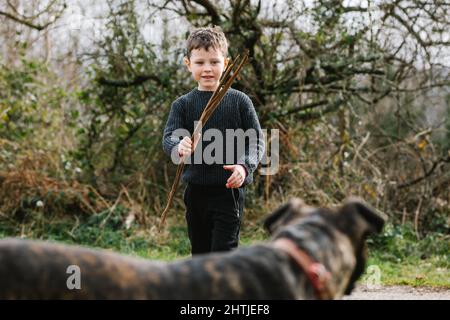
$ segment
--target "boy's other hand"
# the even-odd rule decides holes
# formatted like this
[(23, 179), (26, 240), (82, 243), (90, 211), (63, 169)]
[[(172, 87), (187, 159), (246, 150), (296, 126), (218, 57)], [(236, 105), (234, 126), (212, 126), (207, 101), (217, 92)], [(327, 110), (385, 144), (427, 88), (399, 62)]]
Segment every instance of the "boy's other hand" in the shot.
[(241, 165), (226, 165), (222, 167), (226, 170), (228, 170), (232, 171), (232, 174), (227, 181), (226, 186), (228, 188), (239, 188), (243, 183), (246, 177), (246, 169)]
[(178, 153), (180, 157), (183, 157), (189, 155), (194, 151), (196, 146), (198, 143), (200, 137), (200, 133), (198, 133), (196, 138), (194, 140), (194, 145), (190, 137), (186, 136), (183, 139), (178, 145)]

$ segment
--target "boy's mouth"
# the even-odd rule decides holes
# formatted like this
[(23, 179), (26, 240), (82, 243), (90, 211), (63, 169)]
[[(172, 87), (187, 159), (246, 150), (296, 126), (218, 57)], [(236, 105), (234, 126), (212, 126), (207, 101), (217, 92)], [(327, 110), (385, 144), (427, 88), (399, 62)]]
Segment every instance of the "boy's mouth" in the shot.
[(207, 80), (214, 79), (214, 77), (212, 76), (202, 76), (202, 78)]

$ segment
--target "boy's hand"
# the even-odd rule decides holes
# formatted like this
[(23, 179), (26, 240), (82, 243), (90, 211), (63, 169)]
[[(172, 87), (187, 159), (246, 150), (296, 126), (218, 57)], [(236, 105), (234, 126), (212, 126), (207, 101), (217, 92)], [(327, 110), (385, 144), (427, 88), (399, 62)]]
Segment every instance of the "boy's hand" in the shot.
[(195, 148), (198, 143), (200, 137), (200, 133), (198, 133), (196, 139), (194, 139), (194, 145), (190, 137), (186, 136), (183, 139), (178, 145), (178, 153), (180, 157), (183, 157), (191, 154), (195, 149)]
[(232, 174), (227, 181), (226, 187), (229, 188), (239, 188), (243, 183), (246, 177), (246, 172), (245, 168), (241, 165), (226, 165), (222, 167), (226, 170), (229, 170), (233, 172)]

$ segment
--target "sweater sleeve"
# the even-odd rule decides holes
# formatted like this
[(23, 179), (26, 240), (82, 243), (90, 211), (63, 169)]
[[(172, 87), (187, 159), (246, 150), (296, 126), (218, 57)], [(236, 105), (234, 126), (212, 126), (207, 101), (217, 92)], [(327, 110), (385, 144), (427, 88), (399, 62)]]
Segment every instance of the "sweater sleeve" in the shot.
[(255, 171), (265, 152), (265, 142), (263, 133), (259, 121), (256, 111), (250, 98), (244, 94), (240, 104), (240, 111), (242, 122), (242, 127), (244, 131), (252, 129), (252, 134), (249, 134), (248, 142), (245, 143), (245, 152), (239, 160), (238, 158), (238, 163), (244, 166), (247, 172), (247, 176), (251, 174)]
[(179, 135), (175, 135), (173, 134), (175, 130), (184, 128), (184, 115), (182, 105), (179, 99), (172, 103), (170, 112), (164, 130), (162, 142), (164, 151), (167, 155), (171, 156), (172, 149), (178, 145), (181, 139)]

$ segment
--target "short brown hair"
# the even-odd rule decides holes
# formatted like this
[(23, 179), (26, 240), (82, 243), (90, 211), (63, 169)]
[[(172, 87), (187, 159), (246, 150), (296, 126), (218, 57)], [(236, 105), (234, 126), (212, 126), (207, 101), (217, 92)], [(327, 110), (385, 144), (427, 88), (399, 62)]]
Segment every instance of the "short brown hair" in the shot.
[(212, 27), (208, 27), (198, 28), (191, 32), (187, 40), (186, 45), (186, 55), (189, 59), (192, 51), (192, 50), (196, 49), (203, 48), (207, 50), (211, 47), (217, 50), (221, 50), (225, 58), (227, 56), (228, 48), (228, 44), (225, 35), (222, 30), (219, 26), (214, 26)]

